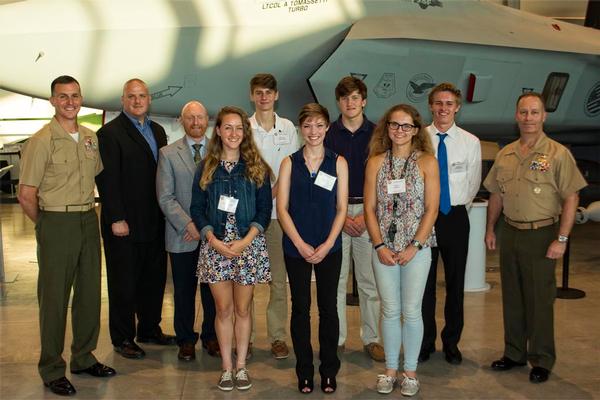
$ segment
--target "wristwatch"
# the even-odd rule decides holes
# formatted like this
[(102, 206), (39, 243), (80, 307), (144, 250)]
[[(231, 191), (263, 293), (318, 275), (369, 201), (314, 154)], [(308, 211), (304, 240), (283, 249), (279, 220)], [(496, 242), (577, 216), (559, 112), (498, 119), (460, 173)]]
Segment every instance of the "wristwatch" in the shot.
[(424, 247), (423, 246), (420, 241), (419, 241), (415, 239), (413, 239), (411, 243), (412, 246), (417, 247), (418, 250), (420, 250)]
[(559, 235), (557, 240), (558, 240), (559, 243), (564, 243), (568, 242), (569, 238), (568, 236), (564, 235)]

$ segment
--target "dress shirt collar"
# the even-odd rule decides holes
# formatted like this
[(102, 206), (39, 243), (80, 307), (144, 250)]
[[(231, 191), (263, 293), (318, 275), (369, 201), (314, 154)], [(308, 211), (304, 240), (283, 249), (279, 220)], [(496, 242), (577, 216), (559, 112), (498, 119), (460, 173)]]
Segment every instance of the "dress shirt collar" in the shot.
[(147, 114), (144, 118), (144, 120), (143, 124), (139, 122), (139, 120), (135, 117), (123, 110), (123, 112), (129, 119), (134, 125), (137, 129), (141, 131), (141, 130), (146, 128), (147, 126), (148, 128), (151, 121), (150, 117)]
[(192, 152), (192, 156), (194, 154), (194, 150), (193, 145), (197, 143), (202, 145), (200, 152), (201, 152), (201, 155), (204, 155), (206, 151), (207, 141), (206, 135), (203, 136), (201, 140), (197, 142), (192, 138), (186, 134), (185, 133), (184, 139), (188, 146)]
[(281, 131), (283, 127), (281, 126), (280, 117), (276, 114), (278, 113), (274, 112), (274, 124), (273, 129), (267, 132), (258, 122), (256, 118), (256, 112), (250, 117), (251, 125), (255, 125), (260, 131), (268, 133), (273, 132), (278, 130)]
[(451, 127), (445, 132), (443, 132), (436, 127), (434, 123), (431, 124), (432, 128), (432, 133), (433, 135), (437, 135), (437, 133), (447, 134), (450, 138), (455, 138), (458, 134), (458, 128), (456, 124), (457, 123), (453, 123)]

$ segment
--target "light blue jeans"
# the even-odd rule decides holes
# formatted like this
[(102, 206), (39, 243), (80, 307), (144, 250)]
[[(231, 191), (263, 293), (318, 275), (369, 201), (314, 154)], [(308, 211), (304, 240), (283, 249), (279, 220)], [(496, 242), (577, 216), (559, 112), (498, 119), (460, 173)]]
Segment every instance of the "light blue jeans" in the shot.
[(417, 252), (414, 258), (405, 267), (398, 264), (390, 266), (381, 263), (375, 251), (373, 255), (373, 268), (382, 306), (382, 332), (387, 369), (398, 370), (401, 345), (404, 350), (404, 371), (416, 371), (419, 353), (423, 336), (423, 323), (421, 311), (423, 297), (431, 262), (431, 250), (427, 247)]

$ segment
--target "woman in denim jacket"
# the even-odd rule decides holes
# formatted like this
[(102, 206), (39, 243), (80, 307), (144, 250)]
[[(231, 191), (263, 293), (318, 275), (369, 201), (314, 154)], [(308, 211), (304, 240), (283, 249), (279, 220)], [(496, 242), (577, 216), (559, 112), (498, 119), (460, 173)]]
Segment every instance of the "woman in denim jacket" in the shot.
[[(206, 156), (196, 173), (192, 190), (191, 215), (201, 234), (201, 241), (198, 265), (198, 274), (200, 281), (209, 283), (216, 305), (216, 318), (215, 325), (222, 358), (222, 373), (218, 384), (219, 390), (230, 391), (235, 386), (240, 390), (249, 389), (252, 384), (245, 364), (251, 329), (250, 310), (255, 283), (268, 283), (271, 279), (269, 261), (264, 233), (270, 221), (272, 206), (270, 178), (272, 173), (268, 165), (261, 157), (253, 139), (249, 120), (245, 112), (237, 107), (228, 106), (221, 109), (216, 120), (215, 131), (209, 142)], [(232, 360), (232, 342), (235, 333), (237, 355), (235, 373)], [(232, 319), (235, 313), (235, 325)]]

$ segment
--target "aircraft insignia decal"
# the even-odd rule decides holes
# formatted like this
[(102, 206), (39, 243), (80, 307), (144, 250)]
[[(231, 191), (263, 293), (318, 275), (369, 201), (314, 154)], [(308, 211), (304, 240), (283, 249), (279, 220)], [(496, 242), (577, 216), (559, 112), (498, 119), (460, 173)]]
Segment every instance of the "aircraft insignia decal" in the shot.
[(433, 88), (436, 84), (431, 76), (425, 73), (421, 73), (414, 76), (410, 79), (408, 84), (406, 88), (406, 93), (407, 97), (411, 102), (416, 103), (423, 101), (427, 96), (429, 89)]
[(584, 109), (585, 113), (590, 117), (594, 117), (600, 115), (600, 81), (592, 87), (587, 96), (587, 97)]
[(441, 7), (443, 7), (442, 1), (438, 0), (413, 0), (413, 2), (419, 5), (422, 9), (426, 9), (430, 6)]
[(373, 90), (375, 94), (378, 98), (388, 98), (392, 96), (396, 93), (396, 85), (395, 81), (396, 81), (395, 73), (383, 73), (377, 84)]

